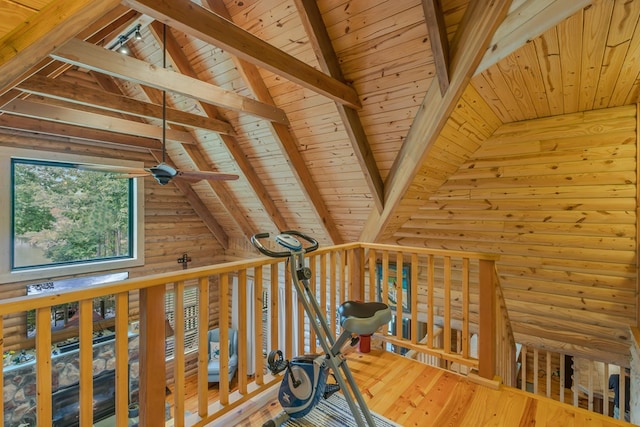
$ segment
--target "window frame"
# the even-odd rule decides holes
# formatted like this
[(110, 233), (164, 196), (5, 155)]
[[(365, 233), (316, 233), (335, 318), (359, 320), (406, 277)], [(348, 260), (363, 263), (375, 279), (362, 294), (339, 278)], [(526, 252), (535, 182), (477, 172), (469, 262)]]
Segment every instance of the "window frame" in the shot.
[(12, 270), (13, 237), (12, 220), (13, 211), (12, 206), (13, 189), (12, 170), (11, 164), (13, 159), (21, 159), (47, 162), (72, 163), (83, 163), (112, 166), (144, 167), (142, 162), (54, 152), (47, 152), (7, 147), (0, 147), (0, 181), (12, 184), (0, 187), (0, 220), (0, 284), (31, 280), (36, 280), (60, 276), (77, 275), (117, 269), (122, 269), (144, 265), (144, 179), (133, 179), (133, 197), (131, 217), (133, 244), (131, 257), (41, 266)]

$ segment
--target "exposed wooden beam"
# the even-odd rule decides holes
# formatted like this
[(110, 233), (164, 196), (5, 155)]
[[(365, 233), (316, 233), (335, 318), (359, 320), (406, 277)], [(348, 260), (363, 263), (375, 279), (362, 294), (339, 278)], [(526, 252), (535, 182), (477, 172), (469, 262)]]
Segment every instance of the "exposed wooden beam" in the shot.
[[(340, 115), (346, 131), (349, 136), (353, 149), (370, 191), (376, 207), (381, 211), (383, 207), (384, 189), (384, 184), (371, 149), (362, 123), (356, 110), (348, 106), (336, 103), (337, 108)], [(344, 81), (344, 77), (336, 54), (325, 26), (319, 9), (315, 0), (294, 0), (299, 11), (304, 26), (314, 48), (322, 70), (339, 81)]]
[(288, 124), (288, 119), (282, 110), (272, 105), (268, 105), (210, 84), (155, 65), (90, 44), (74, 38), (50, 55), (54, 59), (71, 64), (158, 89), (170, 91), (208, 103), (268, 120)]
[(17, 78), (37, 64), (52, 51), (92, 24), (96, 20), (120, 4), (120, 0), (52, 0), (30, 19), (20, 24), (13, 30), (0, 39), (0, 93), (4, 93)]
[[(85, 111), (80, 111), (68, 108), (19, 99), (15, 99), (6, 105), (2, 111), (12, 114), (55, 122), (75, 125), (95, 129), (151, 138), (162, 138), (162, 128), (158, 126), (135, 122), (114, 117), (110, 117)], [(166, 136), (167, 140), (190, 144), (196, 143), (190, 133), (166, 129)]]
[[(113, 144), (120, 149), (142, 151), (148, 152), (148, 150), (161, 150), (161, 144), (158, 140), (110, 132), (51, 122), (25, 117), (4, 114), (0, 116), (0, 128), (16, 131), (21, 131), (33, 137), (40, 135), (45, 138), (48, 135), (59, 138), (72, 139), (78, 143), (89, 143), (93, 145), (98, 144), (104, 147), (104, 143)], [(110, 149), (112, 153), (114, 149)]]
[[(290, 228), (271, 197), (262, 180), (255, 171), (253, 166), (240, 148), (240, 144), (234, 136), (228, 135), (221, 135), (221, 139), (259, 199), (265, 210), (278, 230), (285, 230)], [(166, 43), (167, 57), (182, 74), (189, 76), (193, 78), (198, 78), (197, 74), (171, 32), (167, 31)], [(204, 113), (213, 118), (221, 118), (218, 109), (212, 105), (205, 103), (201, 103)], [(161, 39), (162, 26), (158, 23), (153, 23), (150, 27), (151, 31), (157, 39)]]
[[(298, 149), (299, 144), (296, 138), (288, 127), (275, 123), (271, 123), (271, 133), (279, 144), (283, 157), (287, 160), (302, 192), (313, 207), (319, 223), (324, 228), (334, 244), (339, 244), (345, 242), (331, 217), (330, 213), (311, 174), (307, 168), (304, 160)], [(266, 103), (275, 103), (272, 98), (257, 67), (243, 59), (233, 56), (236, 67), (247, 85), (257, 98)], [(214, 11), (224, 18), (231, 18), (226, 8), (221, 3), (209, 1), (209, 5), (215, 8)]]
[(425, 21), (428, 30), (432, 54), (434, 59), (436, 71), (441, 93), (443, 96), (450, 84), (449, 77), (449, 46), (442, 8), (441, 0), (422, 0), (423, 8), (425, 16)]
[(511, 0), (479, 0), (470, 3), (455, 36), (452, 46), (451, 71), (451, 84), (443, 96), (437, 83), (432, 83), (427, 92), (420, 108), (417, 112), (410, 130), (391, 169), (385, 185), (385, 204), (383, 212), (371, 211), (359, 240), (374, 242), (383, 234), (393, 214), (420, 168), (463, 92), (482, 58), (491, 38), (506, 15)]
[(319, 71), (303, 62), (265, 42), (225, 19), (189, 0), (124, 0), (123, 3), (166, 24), (183, 32), (220, 48), (231, 54), (284, 77), (300, 85), (330, 98), (337, 102), (356, 108), (361, 106), (357, 93), (349, 86)]
[[(62, 100), (82, 105), (98, 107), (109, 111), (132, 115), (149, 119), (157, 119), (162, 117), (162, 106), (141, 101), (105, 91), (94, 90), (80, 85), (46, 77), (35, 75), (18, 85), (18, 89), (28, 93)], [(233, 129), (229, 123), (203, 116), (191, 114), (178, 110), (167, 108), (166, 113), (167, 122), (190, 127), (210, 130), (218, 133), (233, 134)]]
[(593, 0), (525, 0), (518, 3), (514, 2), (514, 6), (493, 36), (489, 47), (474, 74), (480, 73), (515, 51), (528, 41), (533, 39), (572, 15), (581, 9), (591, 4)]

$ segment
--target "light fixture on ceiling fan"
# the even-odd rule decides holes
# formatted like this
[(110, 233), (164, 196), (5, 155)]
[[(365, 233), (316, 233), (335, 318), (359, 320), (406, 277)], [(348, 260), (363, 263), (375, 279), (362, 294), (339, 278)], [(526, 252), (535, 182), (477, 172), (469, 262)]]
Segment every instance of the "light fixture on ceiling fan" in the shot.
[[(77, 169), (121, 173), (123, 178), (135, 178), (149, 176), (154, 177), (159, 184), (165, 185), (175, 178), (193, 182), (204, 180), (216, 181), (221, 180), (234, 180), (238, 179), (238, 175), (204, 171), (181, 171), (174, 168), (166, 163), (166, 90), (162, 90), (162, 161), (156, 166), (149, 168), (138, 168), (100, 165), (76, 164)], [(166, 24), (163, 24), (163, 41), (162, 45), (163, 53), (163, 68), (166, 68)]]

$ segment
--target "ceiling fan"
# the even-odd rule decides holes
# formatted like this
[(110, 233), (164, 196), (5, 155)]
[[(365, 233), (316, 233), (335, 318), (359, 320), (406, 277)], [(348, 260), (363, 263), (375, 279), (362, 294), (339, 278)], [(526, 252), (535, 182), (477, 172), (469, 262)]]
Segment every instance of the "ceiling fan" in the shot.
[[(166, 91), (162, 90), (162, 160), (158, 165), (148, 168), (139, 168), (101, 165), (79, 164), (74, 165), (79, 169), (97, 171), (119, 173), (121, 178), (135, 178), (148, 176), (152, 176), (159, 184), (164, 185), (168, 184), (172, 179), (180, 179), (192, 182), (203, 180), (217, 181), (218, 180), (237, 180), (239, 175), (205, 171), (181, 171), (174, 168), (166, 163)], [(163, 26), (163, 68), (166, 68), (166, 23)]]

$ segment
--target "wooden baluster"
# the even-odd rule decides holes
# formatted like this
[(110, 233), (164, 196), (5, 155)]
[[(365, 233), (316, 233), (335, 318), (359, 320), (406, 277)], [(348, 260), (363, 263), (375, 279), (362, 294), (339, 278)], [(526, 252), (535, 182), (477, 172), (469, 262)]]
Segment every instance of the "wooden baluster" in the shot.
[(254, 303), (254, 325), (253, 325), (255, 333), (254, 338), (254, 356), (256, 364), (255, 369), (255, 383), (260, 386), (264, 384), (264, 378), (263, 374), (264, 370), (263, 343), (264, 343), (263, 330), (263, 313), (262, 308), (264, 304), (263, 297), (263, 266), (257, 266), (254, 270), (254, 293), (253, 297)]
[(320, 255), (320, 305), (323, 316), (327, 316), (327, 261), (325, 252)]
[(521, 349), (521, 390), (526, 391), (527, 377), (526, 378), (527, 362), (527, 348), (524, 344)]
[(175, 294), (174, 301), (174, 378), (174, 426), (179, 427), (184, 427), (185, 401), (185, 392), (184, 388), (185, 376), (184, 333), (185, 328), (184, 303), (184, 295), (185, 287), (183, 281), (178, 281), (175, 285), (174, 290)]
[(444, 259), (444, 278), (443, 282), (444, 310), (444, 341), (443, 349), (446, 354), (451, 353), (451, 258), (447, 255)]
[(79, 330), (79, 359), (80, 377), (79, 386), (81, 391), (79, 406), (80, 425), (93, 425), (93, 302), (90, 298), (79, 302), (80, 325)]
[(538, 375), (539, 369), (539, 350), (536, 348), (534, 348), (533, 355), (533, 392), (534, 394), (538, 394), (539, 390)]
[(247, 321), (247, 273), (246, 269), (241, 269), (238, 274), (238, 309), (237, 346), (238, 364), (237, 373), (238, 389), (241, 394), (247, 394), (247, 373), (248, 369), (247, 362), (247, 332), (248, 328)]
[(339, 272), (339, 279), (337, 283), (339, 287), (339, 298), (337, 302), (337, 307), (349, 298), (347, 292), (349, 286), (346, 280), (346, 251), (342, 250), (338, 252)]
[(411, 341), (414, 345), (423, 338), (418, 336), (418, 306), (417, 302), (418, 298), (418, 281), (419, 261), (417, 253), (413, 253), (411, 256), (411, 265), (410, 270), (411, 274), (410, 285), (410, 294), (411, 298), (410, 301), (411, 323)]
[[(308, 258), (309, 262), (309, 267), (311, 271), (310, 285), (309, 286), (312, 294), (317, 300), (316, 283), (316, 268), (317, 258), (315, 255), (312, 255)], [(317, 352), (316, 346), (316, 342), (317, 342), (314, 328), (310, 324), (309, 331), (309, 350), (312, 354)], [(309, 320), (314, 322), (314, 319)]]
[(469, 331), (469, 307), (470, 303), (469, 292), (469, 261), (468, 257), (463, 259), (462, 282), (462, 358), (468, 359), (470, 354)]
[(222, 343), (228, 343), (229, 337), (229, 306), (230, 300), (229, 293), (229, 277), (228, 273), (222, 273), (219, 277), (219, 341), (221, 344), (219, 350), (219, 369), (220, 373), (219, 384), (219, 400), (222, 405), (227, 405), (229, 402), (229, 374), (228, 370), (229, 360), (229, 346)]
[[(270, 297), (270, 306), (271, 310), (270, 315), (270, 329), (271, 333), (269, 345), (270, 345), (269, 351), (279, 348), (279, 334), (278, 329), (279, 321), (279, 276), (278, 271), (281, 264), (271, 264), (270, 269), (271, 292)], [(283, 323), (284, 319), (282, 319)]]
[(551, 398), (551, 354), (548, 350), (546, 353), (546, 396)]
[(435, 276), (434, 269), (435, 271), (435, 261), (434, 256), (430, 254), (427, 259), (427, 311), (428, 309), (427, 318), (427, 348), (432, 349), (434, 346), (434, 336), (435, 330), (434, 325), (435, 321), (434, 298)]
[(396, 293), (396, 338), (401, 339), (403, 338), (403, 327), (404, 323), (403, 314), (403, 303), (404, 305), (403, 296), (404, 283), (403, 270), (403, 253), (399, 251), (396, 255), (396, 279), (395, 283)]
[(210, 295), (209, 286), (209, 277), (201, 277), (198, 282), (198, 289), (199, 293), (198, 304), (198, 343), (199, 347), (198, 354), (198, 415), (204, 418), (208, 413), (208, 365), (209, 355), (208, 357), (209, 347), (208, 333), (209, 327), (209, 299)]
[(329, 295), (331, 299), (330, 301), (329, 308), (330, 313), (329, 316), (329, 322), (331, 333), (335, 337), (337, 328), (336, 323), (337, 286), (336, 279), (336, 253), (331, 251), (329, 262)]
[(350, 299), (355, 300), (366, 301), (364, 274), (365, 256), (364, 249), (360, 247), (361, 248), (355, 248), (349, 251), (349, 258), (348, 256), (349, 263), (348, 267), (349, 277), (349, 282)]

